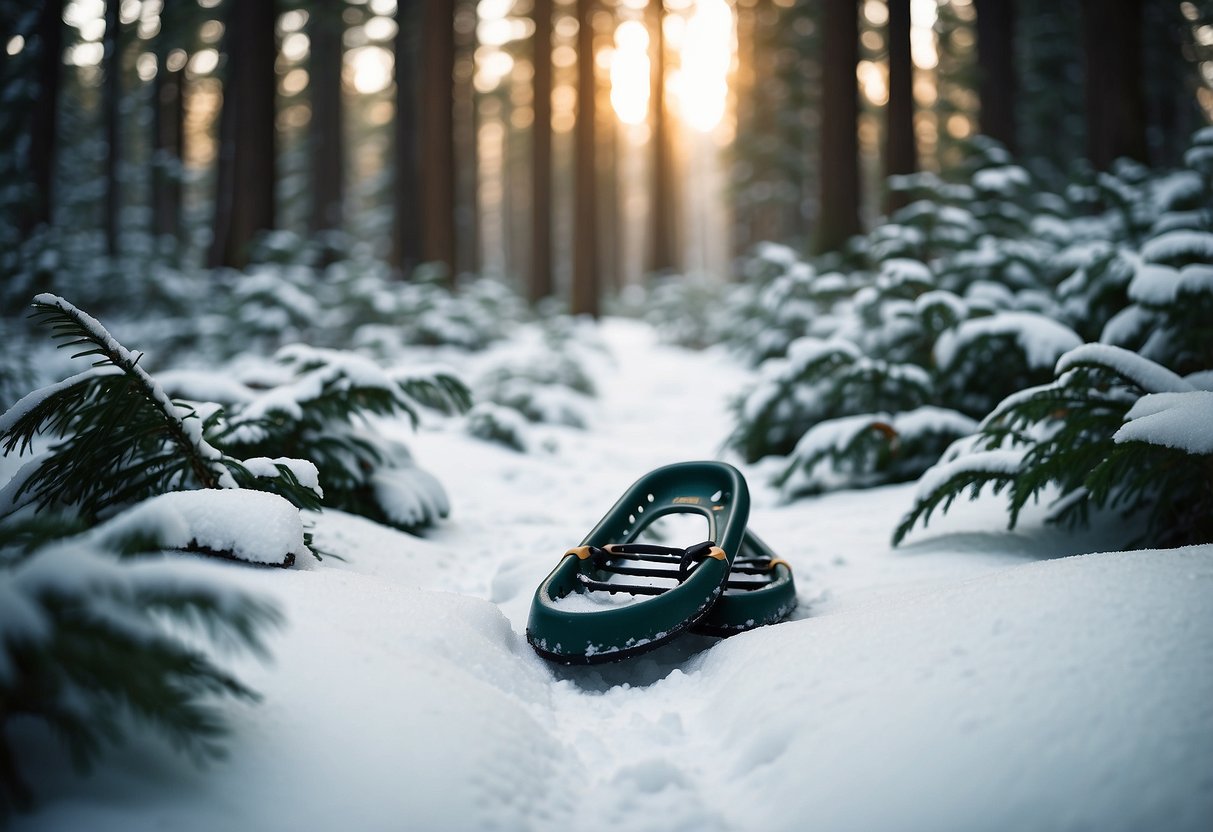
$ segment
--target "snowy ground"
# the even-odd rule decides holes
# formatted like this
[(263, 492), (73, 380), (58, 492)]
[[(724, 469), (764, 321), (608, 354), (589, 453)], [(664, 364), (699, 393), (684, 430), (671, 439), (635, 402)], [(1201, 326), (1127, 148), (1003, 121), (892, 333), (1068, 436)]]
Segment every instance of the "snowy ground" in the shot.
[(524, 455), (470, 439), (453, 424), (409, 439), (418, 460), (446, 483), (455, 503), (450, 521), (424, 541), (333, 511), (316, 519), (316, 543), (339, 557), (284, 572), (217, 563), (208, 567), (280, 600), (290, 624), (273, 642), (273, 665), (240, 665), (241, 675), (266, 696), (261, 706), (232, 708), (231, 759), (200, 773), (159, 744), (126, 748), (88, 780), (75, 779), (49, 741), (22, 767), (36, 771), (42, 809), (15, 822), (19, 830), (463, 830), (731, 830), (1210, 829), (1213, 819), (1213, 547), (1064, 557), (1075, 552), (1118, 548), (1112, 532), (1076, 538), (1034, 526), (1010, 535), (997, 501), (960, 507), (892, 552), (888, 536), (912, 499), (913, 485), (846, 493), (780, 506), (761, 469), (746, 469), (755, 499), (750, 525), (795, 567), (801, 607), (790, 622), (722, 641), (692, 636), (630, 663), (572, 670), (550, 666), (533, 654), (522, 635), (533, 588), (638, 475), (669, 461), (717, 457), (728, 424), (724, 401), (746, 378), (726, 356), (661, 347), (644, 325), (610, 320), (591, 430), (547, 429), (548, 449)]

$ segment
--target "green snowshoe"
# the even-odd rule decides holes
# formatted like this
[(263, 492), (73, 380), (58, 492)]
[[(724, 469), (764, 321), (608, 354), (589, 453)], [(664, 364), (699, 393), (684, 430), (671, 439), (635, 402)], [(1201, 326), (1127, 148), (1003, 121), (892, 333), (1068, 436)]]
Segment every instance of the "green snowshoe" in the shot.
[[(730, 634), (780, 619), (796, 603), (790, 568), (770, 555), (770, 550), (745, 529), (749, 511), (749, 490), (742, 475), (732, 466), (717, 462), (686, 462), (660, 468), (637, 480), (578, 547), (569, 550), (535, 593), (527, 628), (527, 640), (543, 657), (566, 664), (587, 664), (620, 660), (660, 646), (693, 626), (713, 634)], [(682, 549), (635, 542), (638, 536), (662, 516), (691, 513), (706, 518), (710, 540)]]

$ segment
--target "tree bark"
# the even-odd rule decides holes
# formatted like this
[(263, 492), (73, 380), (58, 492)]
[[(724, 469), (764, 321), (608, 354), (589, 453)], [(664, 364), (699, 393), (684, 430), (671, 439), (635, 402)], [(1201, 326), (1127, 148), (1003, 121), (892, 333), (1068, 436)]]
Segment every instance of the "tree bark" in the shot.
[(652, 0), (646, 8), (649, 16), (651, 83), (650, 99), (652, 111), (651, 211), (651, 238), (648, 267), (651, 272), (662, 272), (676, 269), (678, 265), (676, 236), (675, 191), (672, 175), (672, 161), (669, 118), (665, 98), (665, 69), (666, 59), (663, 27), (665, 12), (663, 0)]
[(212, 267), (244, 268), (248, 263), (250, 245), (259, 233), (272, 229), (275, 224), (275, 108), (276, 79), (275, 0), (241, 0), (230, 4), (225, 33), (225, 49), (228, 59), (221, 116), (213, 234), (207, 263)]
[(454, 37), (455, 0), (427, 0), (423, 4), (421, 59), (420, 126), (422, 256), (425, 261), (444, 264), (449, 279), (453, 282), (456, 270), (454, 129), (453, 114), (455, 42)]
[(154, 81), (153, 142), (152, 175), (153, 233), (158, 239), (171, 238), (176, 243), (180, 237), (182, 196), (181, 169), (184, 147), (184, 66), (172, 71), (163, 64), (166, 56), (162, 54)]
[(344, 191), (344, 161), (342, 75), (344, 21), (341, 16), (345, 3), (330, 1), (312, 5), (308, 28), (310, 43), (309, 87), (312, 112), (309, 124), (312, 204), (309, 220), (309, 230), (315, 232), (338, 229), (342, 226)]
[(34, 191), (31, 201), (22, 213), (22, 230), (26, 236), (40, 225), (50, 225), (53, 212), (53, 175), (58, 133), (57, 124), (57, 109), (61, 78), (63, 43), (63, 20), (64, 0), (47, 0), (42, 6), (35, 29), (38, 45), (37, 70), (39, 92), (34, 102), (30, 118), (30, 139), (28, 160)]
[(399, 275), (406, 278), (422, 259), (420, 193), (418, 158), (417, 78), (416, 65), (418, 4), (409, 0), (398, 0), (396, 19), (398, 26), (394, 44), (395, 60), (396, 104), (395, 121), (392, 249), (391, 262)]
[(1125, 157), (1144, 163), (1147, 159), (1145, 104), (1142, 88), (1142, 47), (1140, 35), (1143, 17), (1141, 0), (1082, 0), (1082, 15), (1087, 123), (1087, 156), (1097, 169), (1106, 171), (1117, 158)]
[(577, 37), (577, 55), (578, 91), (574, 141), (576, 150), (575, 171), (573, 270), (570, 309), (574, 315), (585, 314), (598, 317), (600, 282), (597, 231), (595, 136), (595, 76), (592, 20), (594, 1), (590, 0), (576, 0), (576, 10), (579, 26)]
[(121, 203), (120, 165), (121, 161), (121, 23), (118, 2), (107, 2), (105, 9), (104, 58), (104, 83), (103, 92), (106, 142), (105, 165), (106, 192), (103, 225), (107, 253), (111, 258), (118, 256), (120, 249), (119, 243)]
[(533, 10), (535, 24), (533, 57), (534, 69), (533, 81), (532, 188), (531, 267), (528, 285), (528, 297), (533, 304), (552, 295), (554, 285), (552, 271), (552, 129), (551, 125), (553, 0), (535, 0)]
[(815, 252), (822, 253), (841, 250), (850, 237), (860, 233), (859, 200), (858, 142), (857, 130), (858, 108), (856, 68), (858, 61), (858, 10), (855, 0), (824, 0), (822, 12), (823, 46), (822, 112), (821, 197), (820, 213), (815, 236)]
[[(887, 109), (885, 164), (885, 177), (913, 173), (917, 167), (917, 152), (914, 128), (913, 75), (910, 38), (911, 29), (910, 0), (888, 0), (889, 95)], [(906, 204), (906, 193), (889, 190), (886, 182), (885, 211), (891, 213)]]
[(980, 127), (982, 133), (998, 141), (1011, 153), (1017, 152), (1016, 103), (1018, 85), (1014, 54), (1016, 18), (1015, 0), (975, 0), (977, 37), (977, 52), (979, 77)]

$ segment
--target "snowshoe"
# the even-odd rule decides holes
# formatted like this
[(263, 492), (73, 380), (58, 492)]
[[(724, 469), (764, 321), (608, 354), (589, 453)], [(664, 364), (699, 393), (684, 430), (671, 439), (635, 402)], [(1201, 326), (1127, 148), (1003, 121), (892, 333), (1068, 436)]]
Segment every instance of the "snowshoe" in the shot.
[(794, 610), (797, 604), (796, 591), (791, 566), (785, 561), (776, 557), (763, 541), (747, 529), (739, 553), (732, 566), (725, 590), (707, 614), (693, 628), (695, 632), (725, 637), (762, 626), (779, 622)]
[[(704, 461), (673, 464), (654, 470), (632, 485), (578, 547), (569, 550), (536, 590), (527, 627), (528, 642), (545, 658), (568, 664), (587, 664), (624, 659), (668, 642), (703, 618), (724, 590), (734, 559), (741, 547), (749, 511), (749, 490), (740, 472), (725, 463)], [(707, 519), (709, 541), (682, 549), (633, 542), (642, 532), (666, 514), (696, 514)]]

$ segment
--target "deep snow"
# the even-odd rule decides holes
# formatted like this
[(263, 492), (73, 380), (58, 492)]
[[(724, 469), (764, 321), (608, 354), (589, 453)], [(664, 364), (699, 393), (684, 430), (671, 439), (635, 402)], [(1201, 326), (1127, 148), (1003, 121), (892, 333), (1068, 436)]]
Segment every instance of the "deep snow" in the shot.
[(888, 536), (913, 499), (914, 485), (837, 493), (784, 506), (766, 481), (773, 465), (746, 467), (754, 500), (750, 525), (795, 568), (801, 603), (794, 620), (723, 641), (692, 636), (632, 662), (585, 669), (556, 668), (534, 656), (522, 636), (532, 591), (568, 546), (576, 544), (635, 478), (662, 463), (717, 455), (728, 428), (727, 397), (744, 387), (748, 375), (721, 352), (692, 353), (660, 345), (643, 324), (611, 320), (602, 329), (611, 356), (598, 359), (599, 398), (586, 410), (591, 429), (532, 428), (531, 455), (470, 439), (457, 422), (426, 427), (418, 437), (393, 425), (452, 495), (452, 517), (424, 541), (333, 510), (313, 518), (316, 546), (334, 557), (285, 571), (222, 563), (189, 564), (278, 599), (289, 623), (270, 643), (277, 660), (269, 667), (242, 660), (235, 666), (266, 698), (259, 707), (231, 706), (231, 759), (200, 773), (155, 740), (142, 741), (115, 754), (88, 780), (67, 773), (65, 759), (35, 726), (23, 725), (23, 768), (34, 773), (42, 807), (14, 823), (16, 830), (630, 829), (689, 830), (1209, 829), (1213, 811), (1213, 547), (1062, 557), (1077, 552), (1118, 548), (1115, 524), (1078, 537), (1040, 527), (1027, 517), (1009, 534), (999, 497), (959, 506), (893, 552)]

